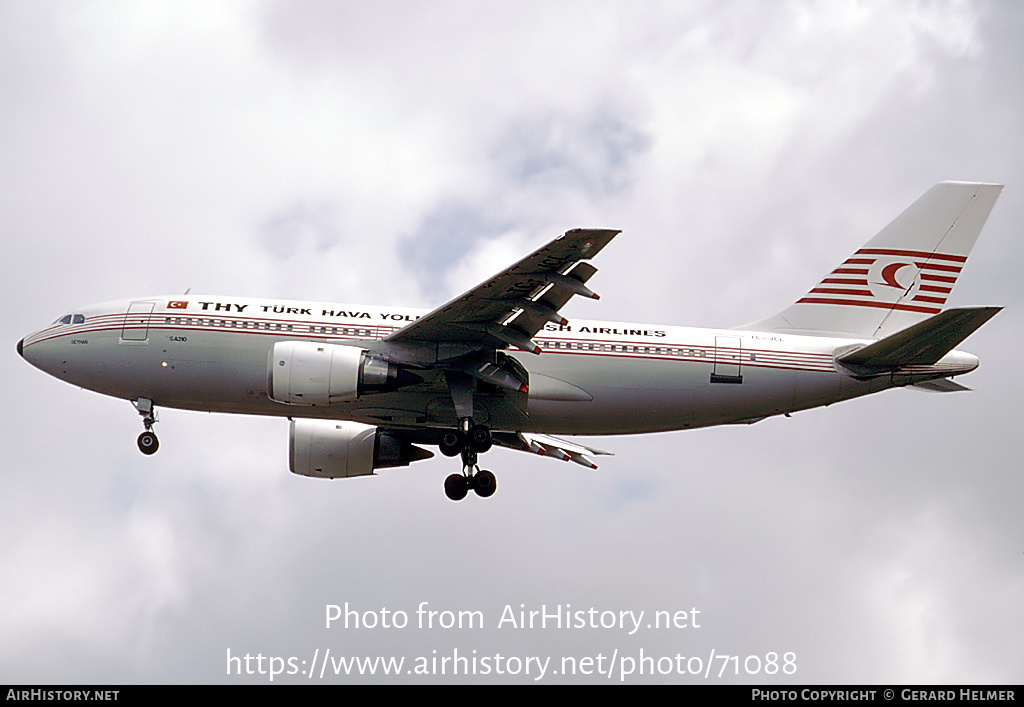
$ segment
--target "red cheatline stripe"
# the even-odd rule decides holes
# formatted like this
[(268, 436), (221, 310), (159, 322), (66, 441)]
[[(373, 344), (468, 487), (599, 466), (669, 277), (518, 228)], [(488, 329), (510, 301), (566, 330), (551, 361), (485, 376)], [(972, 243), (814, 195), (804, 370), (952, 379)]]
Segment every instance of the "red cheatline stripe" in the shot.
[(935, 285), (922, 284), (919, 289), (922, 291), (933, 292), (946, 293), (946, 294), (950, 293), (952, 288), (950, 287)]
[(873, 258), (856, 258), (852, 257), (844, 261), (843, 265), (870, 265), (874, 263), (877, 259)]
[(868, 275), (869, 270), (866, 268), (850, 268), (838, 267), (832, 271), (832, 274)]
[[(832, 371), (831, 354), (823, 354), (812, 352), (774, 352), (770, 354), (757, 349), (742, 349), (742, 353), (757, 353), (756, 361), (742, 360), (742, 367), (751, 367), (784, 370), (802, 370), (827, 373)], [(663, 354), (641, 354), (633, 351), (624, 357), (622, 352), (615, 353), (573, 349), (575, 350), (545, 350), (545, 353), (581, 355), (591, 355), (632, 358), (641, 357), (648, 359), (670, 360), (705, 363), (714, 363), (714, 356), (702, 357), (674, 356)], [(251, 331), (233, 331), (229, 333), (241, 333), (305, 339), (309, 334), (289, 332), (253, 330)], [(222, 331), (221, 329), (201, 328), (180, 326), (171, 328), (181, 331)], [(105, 331), (118, 331), (120, 327), (102, 329), (97, 327), (80, 332), (84, 334)], [(688, 345), (696, 350), (714, 351), (712, 347)], [(687, 348), (687, 345), (673, 344), (662, 348)], [(39, 341), (25, 341), (26, 346)], [(347, 340), (340, 337), (333, 337), (340, 341)], [(741, 351), (738, 349), (732, 348), (727, 351)], [(169, 327), (155, 327), (165, 329)]]
[(913, 250), (887, 249), (864, 248), (857, 251), (856, 255), (884, 255), (944, 260), (963, 263), (967, 261), (967, 256), (944, 254)]
[(943, 297), (933, 297), (921, 295), (919, 294), (913, 298), (913, 301), (927, 302), (931, 302), (940, 304), (944, 304), (947, 298)]

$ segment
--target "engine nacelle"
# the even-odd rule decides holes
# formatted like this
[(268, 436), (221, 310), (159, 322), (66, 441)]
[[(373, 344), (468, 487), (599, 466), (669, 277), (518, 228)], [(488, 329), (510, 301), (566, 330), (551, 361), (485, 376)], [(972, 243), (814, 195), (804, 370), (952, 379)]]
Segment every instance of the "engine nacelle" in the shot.
[(268, 356), (268, 392), (271, 400), (294, 405), (321, 406), (353, 401), (365, 394), (392, 390), (420, 382), (421, 378), (365, 351), (356, 347), (299, 341), (276, 342)]
[(433, 457), (431, 452), (412, 445), (393, 432), (381, 430), (377, 427), (346, 421), (300, 419), (291, 421), (289, 450), (290, 470), (297, 475), (322, 478), (341, 478), (374, 474), (375, 469), (409, 465), (412, 461)]

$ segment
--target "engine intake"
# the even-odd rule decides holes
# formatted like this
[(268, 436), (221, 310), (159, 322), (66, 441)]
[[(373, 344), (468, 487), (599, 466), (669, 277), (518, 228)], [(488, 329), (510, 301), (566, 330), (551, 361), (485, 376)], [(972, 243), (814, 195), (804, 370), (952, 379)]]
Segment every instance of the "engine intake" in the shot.
[(401, 437), (399, 433), (353, 422), (345, 421), (299, 419), (291, 422), (289, 447), (290, 469), (293, 473), (307, 477), (330, 478), (342, 478), (374, 474), (374, 469), (407, 466), (411, 462), (432, 457), (432, 453), (413, 445)]
[(270, 351), (268, 362), (268, 390), (270, 398), (278, 402), (295, 405), (318, 406), (335, 404), (353, 401), (366, 394), (391, 391), (420, 382), (422, 378), (388, 361), (356, 347), (296, 341), (276, 342)]

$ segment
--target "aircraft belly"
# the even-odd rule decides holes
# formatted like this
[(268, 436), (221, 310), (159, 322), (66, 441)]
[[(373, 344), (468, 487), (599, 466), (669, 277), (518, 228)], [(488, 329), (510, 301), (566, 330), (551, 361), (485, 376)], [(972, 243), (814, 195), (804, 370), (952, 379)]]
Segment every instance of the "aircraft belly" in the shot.
[(237, 412), (258, 412), (253, 407), (260, 395), (266, 400), (266, 350), (261, 340), (259, 346), (221, 338), (214, 342), (204, 342), (202, 334), (188, 336), (188, 343), (168, 341), (159, 330), (152, 329), (146, 340), (123, 342), (116, 333), (92, 333), (86, 338), (61, 337), (37, 344), (53, 375), (80, 387), (124, 399), (148, 398), (163, 406), (206, 410), (210, 409)]
[(560, 400), (530, 399), (528, 430), (556, 434), (608, 434), (649, 432), (667, 429), (681, 429), (691, 426), (694, 412), (694, 396), (700, 381), (700, 365), (665, 360), (602, 356), (546, 354), (537, 359), (519, 359), (534, 373), (563, 382), (592, 396), (592, 400)]
[[(750, 420), (823, 405), (886, 388), (882, 382), (859, 382), (838, 374), (744, 366), (741, 384), (712, 383), (712, 363), (609, 357), (596, 361), (594, 356), (548, 355), (525, 361), (537, 375), (561, 382), (573, 394), (562, 399), (528, 399), (525, 417), (514, 395), (477, 395), (475, 418), (497, 430), (518, 430), (558, 434), (632, 434), (692, 428)], [(139, 357), (137, 349), (131, 361), (123, 363), (122, 375), (109, 377), (122, 383), (115, 394), (126, 398), (149, 397), (167, 407), (253, 414), (351, 420), (372, 424), (446, 427), (456, 425), (454, 408), (446, 391), (429, 387), (363, 396), (354, 402), (319, 407), (286, 405), (268, 399), (266, 379), (266, 342), (260, 340), (257, 347), (239, 341), (233, 346), (195, 347), (188, 358), (171, 356), (172, 350), (156, 349), (157, 356)]]
[(227, 334), (198, 332), (189, 335), (187, 342), (173, 341), (171, 335), (156, 338), (165, 340), (156, 348), (160, 361), (154, 361), (154, 400), (165, 406), (236, 413), (283, 415), (294, 414), (295, 407), (276, 403), (268, 398), (267, 371), (268, 352), (275, 341), (266, 335), (235, 333)]
[(531, 370), (586, 391), (594, 398), (589, 401), (530, 400), (528, 430), (556, 434), (628, 434), (684, 429), (751, 420), (830, 403), (840, 399), (840, 375), (744, 365), (741, 380), (734, 383), (713, 382), (713, 363), (604, 356), (602, 361), (593, 361), (591, 356), (547, 355), (545, 361), (524, 361)]

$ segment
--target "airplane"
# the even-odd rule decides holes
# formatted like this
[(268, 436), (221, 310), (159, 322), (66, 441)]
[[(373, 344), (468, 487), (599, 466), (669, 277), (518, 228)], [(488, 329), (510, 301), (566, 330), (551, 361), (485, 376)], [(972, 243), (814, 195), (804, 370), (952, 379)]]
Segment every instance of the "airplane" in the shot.
[(494, 445), (540, 454), (596, 468), (593, 457), (609, 453), (555, 436), (637, 434), (754, 422), (902, 386), (945, 392), (968, 389), (951, 380), (978, 367), (978, 357), (954, 348), (1002, 309), (998, 307), (943, 307), (1003, 186), (998, 184), (943, 182), (932, 188), (789, 307), (764, 320), (738, 328), (710, 329), (569, 319), (559, 312), (574, 297), (600, 299), (587, 285), (597, 270), (591, 262), (619, 232), (606, 229), (572, 229), (488, 280), (434, 310), (185, 294), (137, 298), (77, 308), (17, 343), (18, 354), (40, 370), (82, 388), (131, 401), (144, 423), (136, 444), (144, 455), (154, 454), (160, 445), (154, 430), (158, 407), (290, 418), (289, 467), (294, 474), (322, 478), (357, 477), (435, 456), (423, 446), (437, 446), (444, 456), (461, 457), (462, 472), (448, 475), (443, 486), (449, 500), (495, 493), (496, 475), (479, 467), (479, 457)]

